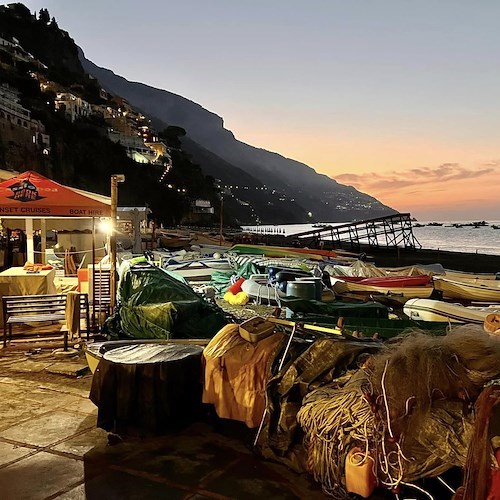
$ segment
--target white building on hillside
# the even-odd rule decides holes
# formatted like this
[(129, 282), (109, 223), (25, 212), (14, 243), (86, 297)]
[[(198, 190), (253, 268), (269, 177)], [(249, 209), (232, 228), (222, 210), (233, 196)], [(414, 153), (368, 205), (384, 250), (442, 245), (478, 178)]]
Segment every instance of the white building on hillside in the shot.
[(55, 105), (56, 109), (60, 110), (64, 110), (66, 116), (73, 122), (77, 119), (88, 116), (92, 113), (91, 109), (91, 105), (87, 102), (71, 93), (58, 93), (56, 96)]

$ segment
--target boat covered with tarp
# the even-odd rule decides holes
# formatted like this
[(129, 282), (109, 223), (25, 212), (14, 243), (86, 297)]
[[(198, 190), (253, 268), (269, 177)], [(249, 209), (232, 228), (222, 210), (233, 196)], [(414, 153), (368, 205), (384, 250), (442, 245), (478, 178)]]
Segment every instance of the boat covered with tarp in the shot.
[(200, 296), (181, 278), (173, 276), (167, 272), (146, 262), (133, 263), (125, 260), (120, 267), (120, 277), (117, 294), (117, 309), (104, 325), (103, 333), (112, 339), (125, 338), (155, 338), (159, 339), (182, 338), (210, 338), (227, 323), (224, 313), (219, 307)]

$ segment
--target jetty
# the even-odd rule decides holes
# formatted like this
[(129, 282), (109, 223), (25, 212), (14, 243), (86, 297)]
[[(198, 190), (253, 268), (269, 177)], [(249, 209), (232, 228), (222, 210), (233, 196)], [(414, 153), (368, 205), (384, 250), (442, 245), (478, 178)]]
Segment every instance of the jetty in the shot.
[(413, 234), (411, 216), (408, 212), (398, 214), (360, 221), (356, 221), (338, 225), (331, 225), (314, 228), (308, 231), (293, 235), (297, 239), (312, 239), (318, 241), (328, 242), (335, 248), (344, 247), (347, 242), (352, 250), (360, 250), (362, 246), (366, 245), (370, 248), (388, 247), (393, 248), (400, 247), (413, 249), (422, 247)]

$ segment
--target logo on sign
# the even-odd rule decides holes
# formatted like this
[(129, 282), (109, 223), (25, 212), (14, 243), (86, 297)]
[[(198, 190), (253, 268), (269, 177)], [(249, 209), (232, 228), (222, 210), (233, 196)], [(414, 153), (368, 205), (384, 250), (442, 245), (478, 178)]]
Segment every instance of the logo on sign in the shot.
[(39, 200), (45, 198), (45, 197), (39, 195), (37, 187), (33, 183), (28, 180), (24, 180), (14, 184), (8, 187), (12, 190), (13, 194), (14, 195), (7, 197), (21, 202), (27, 202)]

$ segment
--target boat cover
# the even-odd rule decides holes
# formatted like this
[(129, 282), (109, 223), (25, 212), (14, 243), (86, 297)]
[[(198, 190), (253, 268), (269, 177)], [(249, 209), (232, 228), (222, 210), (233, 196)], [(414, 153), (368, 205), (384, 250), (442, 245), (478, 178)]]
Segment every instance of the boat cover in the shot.
[(332, 302), (323, 302), (315, 300), (310, 300), (302, 299), (291, 296), (279, 297), (283, 306), (288, 308), (295, 313), (314, 314), (328, 315), (336, 318), (341, 317), (360, 317), (383, 318), (388, 318), (388, 310), (385, 306), (375, 302), (359, 303), (351, 303), (338, 301)]
[(109, 431), (125, 434), (137, 430), (155, 433), (166, 431), (173, 425), (190, 421), (198, 414), (201, 404), (202, 385), (201, 380), (201, 355), (203, 350), (200, 346), (172, 344), (137, 344), (117, 348), (105, 353), (93, 377), (90, 398), (98, 408), (97, 426)]
[(103, 332), (111, 338), (156, 338), (160, 339), (179, 338), (211, 338), (227, 323), (222, 310), (217, 306), (206, 301), (184, 282), (180, 281), (158, 267), (148, 264), (140, 264), (134, 265), (124, 262), (120, 270), (120, 280), (118, 288), (118, 305), (115, 314), (105, 323)]

